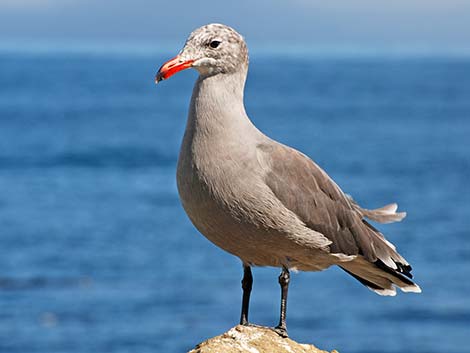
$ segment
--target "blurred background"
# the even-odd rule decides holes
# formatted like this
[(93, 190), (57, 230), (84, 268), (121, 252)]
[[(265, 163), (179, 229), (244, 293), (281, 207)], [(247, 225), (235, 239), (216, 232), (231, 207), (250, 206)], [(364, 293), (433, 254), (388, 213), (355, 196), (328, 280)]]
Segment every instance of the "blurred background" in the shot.
[[(301, 0), (283, 1), (182, 1), (1, 0), (0, 11), (0, 353), (64, 352), (185, 352), (204, 339), (222, 333), (239, 321), (242, 269), (239, 260), (219, 250), (193, 228), (180, 205), (175, 184), (175, 166), (196, 72), (183, 72), (155, 87), (153, 81), (157, 68), (180, 50), (189, 32), (205, 23), (220, 22), (233, 26), (248, 39), (251, 63), (245, 98), (248, 114), (260, 129), (277, 140), (296, 147), (317, 161), (341, 187), (367, 208), (372, 208), (396, 201), (409, 215), (402, 223), (379, 226), (414, 267), (415, 278), (424, 291), (421, 295), (399, 293), (395, 298), (378, 297), (343, 272), (333, 268), (321, 273), (300, 273), (293, 276), (289, 298), (288, 323), (291, 338), (347, 353), (459, 353), (467, 350), (470, 321), (470, 191), (470, 2), (462, 0), (437, 1), (401, 0), (386, 3), (369, 0), (340, 3)], [(254, 287), (250, 315), (252, 322), (271, 326), (277, 323), (279, 303), (278, 269), (254, 269)]]

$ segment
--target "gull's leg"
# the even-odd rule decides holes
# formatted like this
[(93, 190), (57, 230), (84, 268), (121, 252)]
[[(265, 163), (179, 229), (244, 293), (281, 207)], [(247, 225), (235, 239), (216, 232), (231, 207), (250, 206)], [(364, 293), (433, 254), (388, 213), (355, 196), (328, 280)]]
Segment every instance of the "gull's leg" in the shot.
[(242, 281), (241, 280), (243, 292), (242, 307), (241, 313), (240, 324), (245, 326), (248, 325), (248, 316), (250, 296), (252, 288), (253, 279), (251, 269), (249, 265), (243, 264), (244, 271), (244, 275)]
[(286, 323), (286, 314), (287, 302), (288, 288), (290, 280), (290, 275), (289, 270), (285, 267), (283, 267), (282, 271), (279, 277), (279, 283), (281, 287), (281, 298), (280, 313), (280, 317), (279, 324), (274, 329), (277, 333), (283, 337), (288, 337)]

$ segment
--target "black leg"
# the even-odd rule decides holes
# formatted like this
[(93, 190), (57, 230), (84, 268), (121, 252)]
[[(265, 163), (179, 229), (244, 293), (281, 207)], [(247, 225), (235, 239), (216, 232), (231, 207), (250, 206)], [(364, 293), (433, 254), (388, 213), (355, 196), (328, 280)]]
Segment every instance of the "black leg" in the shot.
[(288, 269), (284, 267), (279, 277), (279, 283), (281, 287), (281, 297), (280, 314), (280, 318), (278, 326), (274, 327), (276, 332), (283, 337), (288, 337), (286, 323), (286, 316), (287, 302), (288, 288), (290, 280), (290, 274)]
[(242, 308), (240, 322), (241, 325), (248, 325), (248, 316), (250, 296), (252, 288), (253, 279), (251, 269), (249, 265), (244, 264), (244, 275), (242, 281), (243, 296), (242, 303)]

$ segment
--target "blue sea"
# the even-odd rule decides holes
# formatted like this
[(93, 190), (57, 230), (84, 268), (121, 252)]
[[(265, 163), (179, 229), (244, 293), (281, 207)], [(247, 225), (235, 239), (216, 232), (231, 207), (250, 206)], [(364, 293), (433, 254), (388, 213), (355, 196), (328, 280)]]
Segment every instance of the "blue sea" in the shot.
[[(0, 353), (186, 352), (199, 342), (230, 329), (240, 318), (242, 268), (239, 260), (215, 247), (194, 229), (180, 205), (175, 182), (176, 161), (196, 72), (184, 71), (155, 87), (154, 75), (161, 64), (176, 53), (177, 47), (170, 52), (0, 50)], [(289, 334), (295, 340), (346, 353), (461, 353), (468, 350), (470, 325), (470, 57), (438, 55), (318, 55), (306, 52), (260, 51), (252, 55), (245, 96), (247, 111), (256, 125), (268, 135), (309, 155), (364, 207), (375, 208), (395, 201), (409, 216), (401, 223), (378, 226), (413, 266), (415, 278), (424, 291), (421, 295), (399, 293), (395, 298), (377, 296), (336, 267), (320, 273), (300, 273), (292, 275), (287, 314)], [(277, 325), (279, 306), (278, 269), (255, 268), (250, 320), (256, 324)]]

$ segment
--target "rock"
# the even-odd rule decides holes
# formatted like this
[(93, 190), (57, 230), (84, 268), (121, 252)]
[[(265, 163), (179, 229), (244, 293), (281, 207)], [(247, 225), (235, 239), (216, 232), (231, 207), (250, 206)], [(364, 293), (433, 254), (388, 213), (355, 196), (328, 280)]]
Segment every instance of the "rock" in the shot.
[[(243, 326), (239, 325), (234, 327), (222, 335), (211, 338), (199, 344), (192, 350), (187, 353), (328, 353), (327, 351), (321, 350), (310, 344), (300, 344), (288, 338), (283, 338), (269, 328), (261, 327)], [(332, 353), (338, 353), (335, 349)]]

